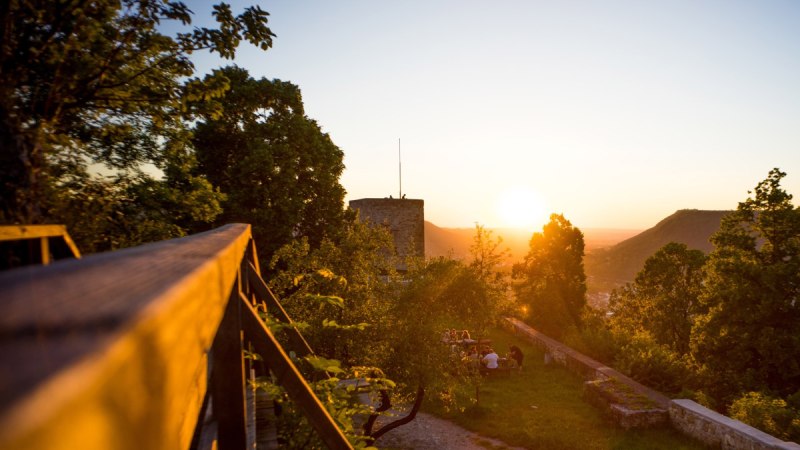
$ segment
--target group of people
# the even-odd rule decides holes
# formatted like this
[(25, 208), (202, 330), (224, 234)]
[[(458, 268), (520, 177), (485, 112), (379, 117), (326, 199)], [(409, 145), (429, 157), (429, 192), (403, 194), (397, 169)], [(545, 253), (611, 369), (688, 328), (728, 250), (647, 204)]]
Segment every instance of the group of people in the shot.
[(442, 342), (455, 345), (456, 344), (473, 344), (477, 342), (477, 341), (471, 338), (468, 330), (457, 331), (456, 329), (445, 329), (445, 330), (442, 336)]
[[(500, 367), (500, 364), (503, 360), (494, 349), (487, 345), (483, 345), (479, 352), (477, 346), (471, 346), (468, 351), (462, 354), (462, 359), (471, 370), (476, 370), (480, 373), (487, 374)], [(513, 361), (517, 368), (521, 369), (524, 356), (520, 348), (515, 345), (510, 345), (509, 351), (505, 357), (504, 361)]]
[[(500, 367), (501, 361), (513, 361), (517, 368), (521, 369), (524, 356), (520, 348), (515, 345), (510, 345), (509, 350), (504, 359), (499, 356), (492, 347), (485, 344), (480, 346), (480, 352), (478, 349), (477, 341), (472, 339), (468, 330), (445, 329), (442, 335), (442, 342), (451, 346), (451, 350), (454, 358), (460, 358), (465, 364), (470, 371), (476, 371), (483, 374), (486, 374)], [(463, 350), (465, 346), (469, 346), (467, 350)]]

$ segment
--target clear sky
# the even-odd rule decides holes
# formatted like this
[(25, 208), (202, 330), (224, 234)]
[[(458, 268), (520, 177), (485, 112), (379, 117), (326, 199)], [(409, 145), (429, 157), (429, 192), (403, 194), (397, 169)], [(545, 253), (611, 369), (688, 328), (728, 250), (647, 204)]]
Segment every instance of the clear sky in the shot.
[[(774, 166), (788, 173), (783, 187), (800, 197), (800, 1), (678, 1), (394, 1), (240, 1), (232, 2), (235, 12), (255, 2), (271, 14), (270, 27), (277, 36), (268, 53), (243, 47), (235, 62), (256, 77), (278, 78), (300, 85), (307, 112), (345, 153), (346, 170), (341, 180), (349, 199), (398, 196), (398, 138), (402, 148), (402, 188), (407, 197), (425, 199), (425, 219), (444, 227), (524, 225), (539, 230), (549, 212), (562, 213), (578, 227), (644, 229), (679, 209), (734, 209)], [(208, 20), (210, 2), (188, 1), (199, 24)], [(194, 60), (201, 73), (226, 63), (217, 59), (199, 56)]]

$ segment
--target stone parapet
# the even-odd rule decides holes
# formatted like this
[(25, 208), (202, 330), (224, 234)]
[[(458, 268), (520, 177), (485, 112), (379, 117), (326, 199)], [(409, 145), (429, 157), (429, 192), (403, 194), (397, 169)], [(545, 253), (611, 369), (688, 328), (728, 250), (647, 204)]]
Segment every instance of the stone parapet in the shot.
[[(725, 449), (760, 450), (765, 449), (800, 450), (800, 444), (784, 441), (743, 423), (710, 410), (693, 401), (684, 399), (672, 400), (660, 393), (635, 381), (621, 373), (590, 358), (543, 334), (514, 318), (506, 318), (503, 324), (514, 333), (524, 337), (545, 352), (545, 358), (581, 375), (587, 381), (584, 386), (584, 395), (588, 402), (598, 406), (616, 423), (625, 428), (634, 428), (652, 426), (668, 421), (673, 428), (710, 446)], [(629, 391), (649, 400), (654, 406), (636, 406), (637, 402), (618, 398), (621, 391)]]
[(800, 450), (800, 444), (792, 442), (786, 442), (739, 421), (730, 418), (702, 406), (691, 400), (685, 399), (677, 399), (672, 401), (669, 410), (670, 420), (674, 428), (705, 443), (710, 446), (725, 449), (739, 449), (758, 450), (767, 449)]

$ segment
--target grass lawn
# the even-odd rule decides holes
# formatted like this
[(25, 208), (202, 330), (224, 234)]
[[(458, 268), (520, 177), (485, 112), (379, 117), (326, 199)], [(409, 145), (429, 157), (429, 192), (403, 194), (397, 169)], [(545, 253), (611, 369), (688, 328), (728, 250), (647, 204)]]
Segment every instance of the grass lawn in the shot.
[(506, 354), (511, 343), (518, 345), (525, 355), (524, 370), (507, 377), (501, 376), (479, 381), (479, 402), (475, 403), (477, 383), (465, 384), (457, 395), (462, 405), (468, 405), (459, 411), (445, 410), (436, 401), (426, 402), (425, 410), (483, 435), (500, 439), (511, 445), (520, 446), (532, 449), (705, 449), (703, 445), (669, 428), (629, 431), (622, 430), (603, 418), (600, 411), (582, 400), (583, 379), (560, 366), (543, 364), (543, 353), (526, 341), (502, 329), (491, 331), (490, 336), (497, 354)]

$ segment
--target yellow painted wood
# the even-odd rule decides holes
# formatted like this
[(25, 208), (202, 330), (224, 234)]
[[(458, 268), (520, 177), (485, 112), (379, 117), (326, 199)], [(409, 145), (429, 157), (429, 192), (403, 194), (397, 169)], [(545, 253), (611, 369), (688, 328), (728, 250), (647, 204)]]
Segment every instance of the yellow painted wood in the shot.
[(22, 268), (0, 275), (0, 345), (0, 449), (180, 449), (189, 447), (206, 388), (208, 352), (251, 237), (249, 225), (233, 224), (202, 234), (84, 258), (50, 266)]
[(0, 227), (0, 241), (26, 239), (32, 239), (44, 237), (53, 237), (67, 235), (66, 227), (63, 225), (5, 225)]

